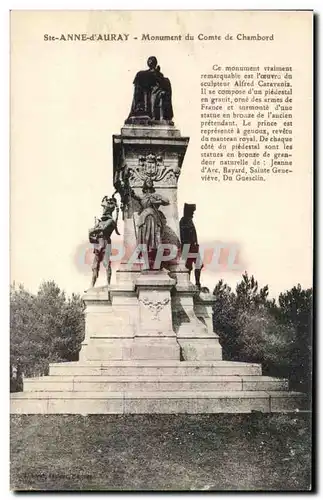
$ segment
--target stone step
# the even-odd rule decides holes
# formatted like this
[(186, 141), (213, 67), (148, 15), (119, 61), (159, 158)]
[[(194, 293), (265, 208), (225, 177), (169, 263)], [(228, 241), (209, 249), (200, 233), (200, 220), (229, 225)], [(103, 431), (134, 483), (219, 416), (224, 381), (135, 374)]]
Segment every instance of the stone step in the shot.
[(139, 376), (135, 375), (129, 376), (82, 376), (77, 375), (73, 376), (51, 376), (28, 379), (24, 379), (24, 391), (81, 391), (85, 392), (102, 391), (206, 391), (240, 391), (245, 390), (250, 391), (257, 390), (273, 391), (284, 390), (288, 390), (288, 381), (285, 379), (280, 379), (262, 376), (237, 376), (181, 376)]
[(66, 375), (82, 375), (131, 376), (133, 375), (150, 376), (173, 376), (177, 375), (188, 376), (194, 376), (199, 375), (204, 376), (227, 375), (262, 375), (262, 369), (260, 364), (226, 361), (164, 361), (160, 360), (156, 361), (143, 360), (141, 361), (112, 361), (103, 363), (93, 362), (71, 362), (50, 364), (49, 375), (57, 376)]
[(185, 392), (181, 391), (163, 392), (84, 392), (68, 391), (66, 392), (31, 392), (15, 393), (11, 395), (11, 413), (17, 414), (128, 414), (161, 413), (165, 414), (178, 413), (194, 414), (199, 413), (249, 413), (253, 411), (268, 412), (293, 412), (308, 408), (305, 395), (301, 393), (280, 391), (244, 391), (216, 392), (212, 391), (202, 392)]

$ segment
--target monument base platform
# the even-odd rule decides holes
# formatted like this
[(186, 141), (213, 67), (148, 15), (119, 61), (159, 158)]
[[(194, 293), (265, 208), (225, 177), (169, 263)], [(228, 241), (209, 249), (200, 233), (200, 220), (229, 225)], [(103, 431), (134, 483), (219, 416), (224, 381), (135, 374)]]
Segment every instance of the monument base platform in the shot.
[(11, 414), (75, 414), (174, 413), (249, 413), (253, 411), (268, 412), (291, 412), (304, 410), (308, 407), (305, 394), (288, 391), (288, 380), (262, 376), (261, 365), (249, 363), (222, 361), (189, 361), (137, 360), (139, 361), (81, 362), (50, 364), (49, 376), (24, 380), (24, 392), (11, 394)]
[(123, 272), (120, 280), (115, 287), (91, 289), (84, 295), (85, 309), (85, 337), (78, 362), (71, 362), (51, 364), (48, 376), (24, 379), (24, 392), (11, 394), (11, 413), (32, 414), (105, 414), (144, 413), (247, 413), (254, 411), (267, 412), (291, 412), (306, 409), (306, 395), (288, 391), (288, 380), (262, 376), (261, 364), (226, 361), (222, 361), (222, 348), (217, 334), (213, 330), (212, 309), (215, 299), (211, 294), (198, 292), (189, 281), (187, 269), (178, 266), (171, 271), (150, 271), (134, 274)]

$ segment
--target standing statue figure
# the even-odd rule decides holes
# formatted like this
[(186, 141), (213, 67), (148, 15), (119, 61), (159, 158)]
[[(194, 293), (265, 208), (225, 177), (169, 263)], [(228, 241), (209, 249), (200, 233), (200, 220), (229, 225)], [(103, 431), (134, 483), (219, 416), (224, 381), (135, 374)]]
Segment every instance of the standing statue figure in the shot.
[(148, 58), (147, 64), (149, 69), (137, 73), (134, 80), (134, 95), (128, 121), (133, 118), (149, 118), (155, 121), (171, 121), (173, 117), (171, 84), (168, 78), (165, 78), (161, 72), (156, 57), (152, 56)]
[[(120, 234), (117, 227), (117, 223), (119, 210), (116, 199), (114, 197), (110, 198), (106, 196), (101, 200), (101, 205), (103, 209), (102, 217), (96, 221), (95, 226), (89, 230), (89, 240), (94, 246), (94, 251), (93, 249), (94, 257), (92, 267), (92, 277), (91, 286), (94, 287), (98, 277), (101, 263), (106, 257), (106, 263), (107, 283), (110, 284), (112, 272), (110, 259), (111, 251), (111, 234), (115, 231), (119, 236)], [(116, 219), (113, 219), (113, 213), (116, 208)]]
[(121, 209), (123, 213), (128, 206), (130, 194), (129, 173), (129, 169), (125, 163), (122, 168), (117, 168), (114, 173), (114, 178), (113, 182), (115, 189), (114, 194), (119, 193), (121, 202)]
[(141, 196), (135, 194), (133, 190), (131, 190), (131, 196), (140, 203), (140, 208), (137, 226), (137, 245), (146, 245), (147, 249), (148, 259), (150, 269), (154, 268), (155, 259), (158, 247), (162, 241), (162, 236), (166, 221), (165, 215), (159, 210), (159, 207), (169, 205), (169, 200), (161, 195), (156, 193), (151, 179), (147, 179), (144, 183), (142, 190), (143, 195)]
[(200, 277), (203, 266), (199, 252), (199, 247), (196, 229), (193, 220), (194, 213), (196, 209), (196, 204), (189, 204), (185, 203), (184, 206), (183, 216), (180, 221), (180, 235), (182, 250), (184, 245), (189, 245), (189, 253), (194, 253), (199, 255), (196, 257), (191, 257), (186, 259), (185, 265), (188, 270), (190, 275), (194, 264), (195, 283), (199, 290), (201, 289)]

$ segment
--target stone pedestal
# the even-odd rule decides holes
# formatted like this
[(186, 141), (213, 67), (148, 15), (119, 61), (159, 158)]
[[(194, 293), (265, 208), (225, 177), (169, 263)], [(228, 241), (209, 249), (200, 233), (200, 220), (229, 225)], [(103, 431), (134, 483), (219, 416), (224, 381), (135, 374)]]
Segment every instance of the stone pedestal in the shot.
[(147, 271), (142, 273), (136, 281), (136, 289), (139, 305), (139, 327), (134, 340), (134, 359), (169, 359), (173, 360), (180, 359), (180, 350), (172, 324), (171, 297), (170, 292), (176, 282), (164, 271)]
[(195, 315), (204, 326), (204, 331), (201, 330), (192, 332), (185, 331), (178, 336), (178, 340), (181, 348), (183, 359), (193, 361), (211, 361), (222, 360), (222, 348), (219, 342), (219, 337), (213, 331), (213, 327), (212, 310), (215, 300), (214, 296), (208, 293), (201, 293), (194, 297), (194, 311)]
[[(177, 185), (189, 140), (189, 137), (181, 137), (179, 130), (170, 125), (125, 125), (121, 130), (121, 135), (113, 135), (113, 146), (114, 180), (122, 179), (126, 174), (129, 180), (129, 184), (136, 194), (142, 194), (142, 187), (145, 180), (149, 179), (153, 181), (156, 192), (169, 199), (169, 205), (160, 207), (160, 211), (164, 214), (166, 222), (162, 238), (163, 243), (168, 243), (180, 248), (179, 222), (177, 200)], [(133, 253), (137, 245), (135, 228), (140, 206), (136, 200), (131, 199), (124, 211), (124, 241), (125, 253), (118, 274), (123, 274), (121, 281), (130, 280), (134, 277), (130, 272), (127, 263), (129, 258)]]
[(222, 349), (219, 342), (219, 338), (213, 331), (212, 309), (214, 304), (215, 299), (213, 295), (202, 293), (189, 281), (189, 273), (182, 261), (177, 266), (172, 268), (170, 275), (176, 279), (175, 291), (172, 298), (173, 321), (175, 326), (177, 338), (179, 344), (181, 348), (181, 358), (188, 361), (207, 360), (222, 360)]
[(174, 327), (178, 338), (190, 336), (202, 335), (208, 331), (204, 323), (196, 316), (194, 306), (194, 297), (198, 296), (199, 292), (195, 285), (192, 284), (189, 279), (189, 273), (182, 261), (177, 266), (173, 266), (170, 270), (170, 275), (175, 279), (176, 283), (175, 289), (172, 295), (172, 306)]
[(86, 331), (80, 354), (80, 361), (137, 360), (180, 360), (180, 349), (172, 323), (171, 296), (170, 292), (176, 281), (169, 276), (166, 270), (161, 271), (144, 271), (134, 278), (134, 283), (119, 283), (113, 286), (90, 289), (83, 297), (86, 305), (85, 313)]
[[(189, 275), (184, 262), (178, 261), (178, 255), (174, 261), (165, 262), (163, 271), (145, 271), (142, 264), (129, 264), (129, 259), (137, 247), (137, 222), (140, 205), (132, 197), (125, 205), (123, 213), (124, 223), (124, 243), (125, 253), (116, 275), (116, 284), (109, 287), (109, 295), (107, 289), (90, 289), (84, 298), (86, 305), (86, 335), (80, 355), (80, 360), (178, 360), (182, 359), (190, 361), (203, 360), (222, 360), (222, 351), (217, 336), (213, 333), (212, 320), (213, 296), (200, 295), (198, 289), (189, 281)], [(165, 225), (162, 234), (162, 242), (180, 247), (179, 222), (177, 202), (177, 185), (189, 139), (181, 136), (180, 132), (173, 125), (159, 124), (135, 124), (123, 126), (120, 135), (113, 135), (114, 182), (116, 186), (127, 177), (131, 190), (140, 195), (145, 180), (149, 179), (153, 181), (156, 192), (169, 200), (169, 205), (159, 207), (165, 218)]]
[(80, 361), (121, 360), (132, 359), (132, 355), (133, 339), (137, 328), (138, 316), (137, 300), (134, 294), (128, 293), (124, 293), (120, 302), (119, 297), (114, 297), (110, 300), (111, 292), (107, 286), (89, 289), (83, 297), (86, 306), (85, 311), (85, 336), (80, 353)]
[[(132, 196), (125, 204), (123, 213), (124, 223), (124, 241), (125, 253), (116, 275), (116, 284), (109, 287), (109, 294), (107, 287), (89, 290), (84, 297), (86, 305), (86, 334), (80, 356), (81, 361), (120, 360), (222, 360), (222, 353), (217, 336), (213, 333), (212, 320), (212, 296), (200, 295), (198, 289), (189, 281), (189, 274), (184, 262), (178, 261), (178, 254), (175, 260), (165, 262), (161, 271), (145, 271), (143, 265), (129, 263), (129, 259), (137, 246), (137, 222), (140, 205)], [(144, 183), (147, 179), (152, 180), (156, 191), (169, 200), (169, 204), (159, 208), (166, 219), (162, 233), (162, 242), (180, 248), (179, 221), (177, 202), (177, 185), (189, 139), (181, 136), (180, 131), (170, 124), (137, 124), (123, 126), (120, 134), (113, 137), (114, 183), (116, 187), (122, 185), (126, 177), (130, 187), (136, 194), (141, 194)]]

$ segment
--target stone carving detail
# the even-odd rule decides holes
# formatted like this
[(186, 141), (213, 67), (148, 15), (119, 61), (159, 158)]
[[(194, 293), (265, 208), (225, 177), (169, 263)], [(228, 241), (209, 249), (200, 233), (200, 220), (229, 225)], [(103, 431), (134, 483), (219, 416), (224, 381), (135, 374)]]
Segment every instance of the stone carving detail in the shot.
[(146, 156), (140, 156), (138, 160), (138, 166), (129, 166), (128, 169), (129, 180), (133, 186), (140, 186), (149, 179), (154, 182), (159, 182), (166, 185), (176, 184), (180, 173), (180, 168), (177, 166), (168, 166), (164, 165), (162, 157), (153, 154), (149, 154)]
[(181, 171), (179, 167), (177, 166), (172, 166), (174, 167), (169, 167), (168, 170), (162, 180), (162, 183), (166, 185), (170, 185), (177, 184), (177, 181)]
[[(160, 321), (159, 314), (162, 309), (170, 302), (170, 298), (165, 298), (161, 300), (156, 299), (156, 300), (151, 299), (144, 297), (139, 299), (152, 313), (153, 314), (151, 319), (155, 321), (155, 320)], [(158, 294), (154, 293), (152, 293), (152, 295), (157, 295), (158, 297)]]

